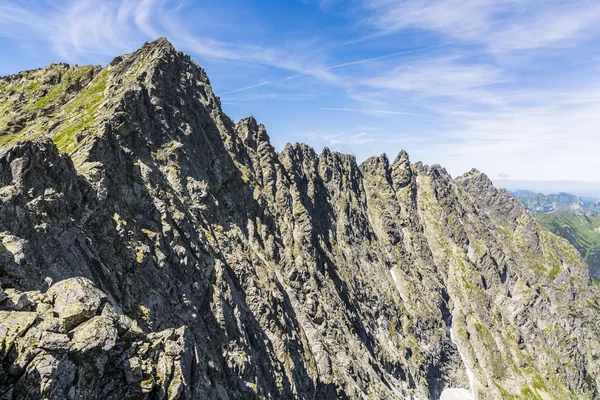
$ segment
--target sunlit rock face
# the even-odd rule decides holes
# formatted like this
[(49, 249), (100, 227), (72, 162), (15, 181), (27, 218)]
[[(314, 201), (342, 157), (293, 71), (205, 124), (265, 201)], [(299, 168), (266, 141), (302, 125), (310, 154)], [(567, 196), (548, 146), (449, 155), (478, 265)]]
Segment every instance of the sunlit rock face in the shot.
[(357, 165), (354, 157), (325, 150), (319, 154), (306, 145), (296, 144), (275, 152), (265, 128), (250, 117), (234, 123), (223, 112), (204, 70), (162, 38), (115, 60), (104, 68), (57, 65), (0, 78), (0, 384), (0, 399), (195, 399), (298, 398), (309, 399), (598, 398), (599, 372), (600, 295), (575, 249), (537, 224), (534, 218), (505, 191), (495, 189), (486, 176), (474, 170), (454, 180), (442, 167), (412, 163), (404, 151), (391, 163), (384, 154)]

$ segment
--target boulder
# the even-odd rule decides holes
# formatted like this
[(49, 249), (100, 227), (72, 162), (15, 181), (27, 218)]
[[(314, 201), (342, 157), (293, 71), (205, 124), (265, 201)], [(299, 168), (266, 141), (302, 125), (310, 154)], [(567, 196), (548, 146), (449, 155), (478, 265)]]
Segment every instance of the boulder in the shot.
[(108, 297), (94, 285), (89, 279), (81, 277), (77, 277), (62, 281), (52, 286), (47, 293), (48, 297), (52, 300), (56, 314), (65, 321), (66, 325), (69, 330), (75, 327), (81, 323), (91, 318), (97, 314)]

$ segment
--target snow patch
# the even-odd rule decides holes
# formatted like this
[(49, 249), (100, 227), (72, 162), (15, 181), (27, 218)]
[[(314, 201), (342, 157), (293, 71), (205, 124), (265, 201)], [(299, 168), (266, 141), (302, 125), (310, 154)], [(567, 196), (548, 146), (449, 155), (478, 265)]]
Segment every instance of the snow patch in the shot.
[(440, 396), (440, 400), (472, 400), (473, 398), (471, 393), (469, 390), (462, 388), (451, 388), (449, 389), (445, 389)]
[(393, 269), (390, 269), (390, 272), (392, 277), (395, 284), (398, 285), (397, 277)]
[(455, 344), (457, 348), (462, 361), (465, 367), (469, 382), (470, 390), (462, 388), (449, 388), (444, 390), (440, 396), (440, 400), (474, 400), (474, 391), (475, 377), (473, 373), (467, 365), (466, 360), (457, 343), (455, 340), (452, 329), (450, 326), (450, 335), (451, 341)]

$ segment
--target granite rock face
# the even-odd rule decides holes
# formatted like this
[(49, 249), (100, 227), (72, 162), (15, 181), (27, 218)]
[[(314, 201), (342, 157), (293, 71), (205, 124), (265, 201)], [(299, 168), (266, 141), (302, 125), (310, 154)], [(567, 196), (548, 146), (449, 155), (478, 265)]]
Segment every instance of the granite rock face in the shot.
[(357, 165), (354, 157), (325, 150), (320, 154), (300, 143), (274, 151), (265, 128), (250, 117), (234, 123), (223, 112), (204, 70), (161, 38), (115, 60), (104, 68), (56, 65), (0, 79), (0, 399), (116, 399), (375, 398), (439, 399), (461, 392), (478, 399), (519, 398), (598, 398), (600, 381), (600, 293), (574, 247), (539, 226), (533, 217), (515, 200), (476, 170), (454, 179), (441, 167), (412, 164), (404, 151), (391, 163), (384, 154)]
[[(0, 374), (3, 398), (30, 399), (101, 399), (146, 398), (152, 393), (153, 397), (162, 399), (183, 397), (190, 382), (192, 339), (185, 327), (146, 334), (135, 320), (116, 312), (109, 303), (99, 304), (98, 300), (107, 298), (86, 278), (77, 277), (64, 280), (52, 286), (46, 293), (34, 292), (36, 300), (24, 310), (14, 310), (13, 306), (5, 306), (8, 310), (0, 311), (0, 338), (3, 367)], [(73, 319), (74, 313), (64, 314), (64, 298), (72, 298), (74, 310), (79, 310), (77, 319)], [(88, 296), (79, 296), (87, 292)]]

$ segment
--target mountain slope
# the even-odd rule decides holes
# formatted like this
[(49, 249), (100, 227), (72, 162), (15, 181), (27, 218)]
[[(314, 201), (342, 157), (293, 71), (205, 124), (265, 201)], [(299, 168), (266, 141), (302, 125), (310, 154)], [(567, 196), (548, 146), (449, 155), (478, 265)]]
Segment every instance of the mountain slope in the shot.
[(600, 381), (599, 290), (589, 279), (586, 267), (573, 247), (544, 229), (506, 190), (496, 190), (486, 176), (474, 170), (453, 180), (442, 167), (412, 164), (404, 151), (391, 163), (384, 154), (358, 165), (353, 157), (325, 150), (320, 154), (302, 144), (288, 145), (278, 154), (271, 145), (265, 128), (249, 117), (234, 124), (223, 112), (203, 70), (161, 38), (131, 54), (118, 57), (105, 68), (56, 65), (0, 79), (1, 128), (0, 175), (0, 276), (3, 317), (0, 321), (0, 392), (4, 398), (224, 398), (438, 398), (446, 388), (462, 388), (480, 398), (596, 398)]
[(568, 240), (580, 253), (590, 268), (590, 274), (595, 280), (600, 280), (600, 215), (596, 214), (582, 215), (575, 214), (571, 212), (563, 211), (536, 215), (536, 217), (541, 224), (554, 233)]
[(598, 214), (600, 202), (594, 202), (590, 199), (585, 200), (574, 195), (565, 193), (546, 195), (524, 190), (519, 190), (510, 192), (516, 198), (529, 210), (534, 213), (539, 222), (553, 233), (566, 239), (578, 250), (588, 265), (593, 279), (600, 280), (600, 218)]

